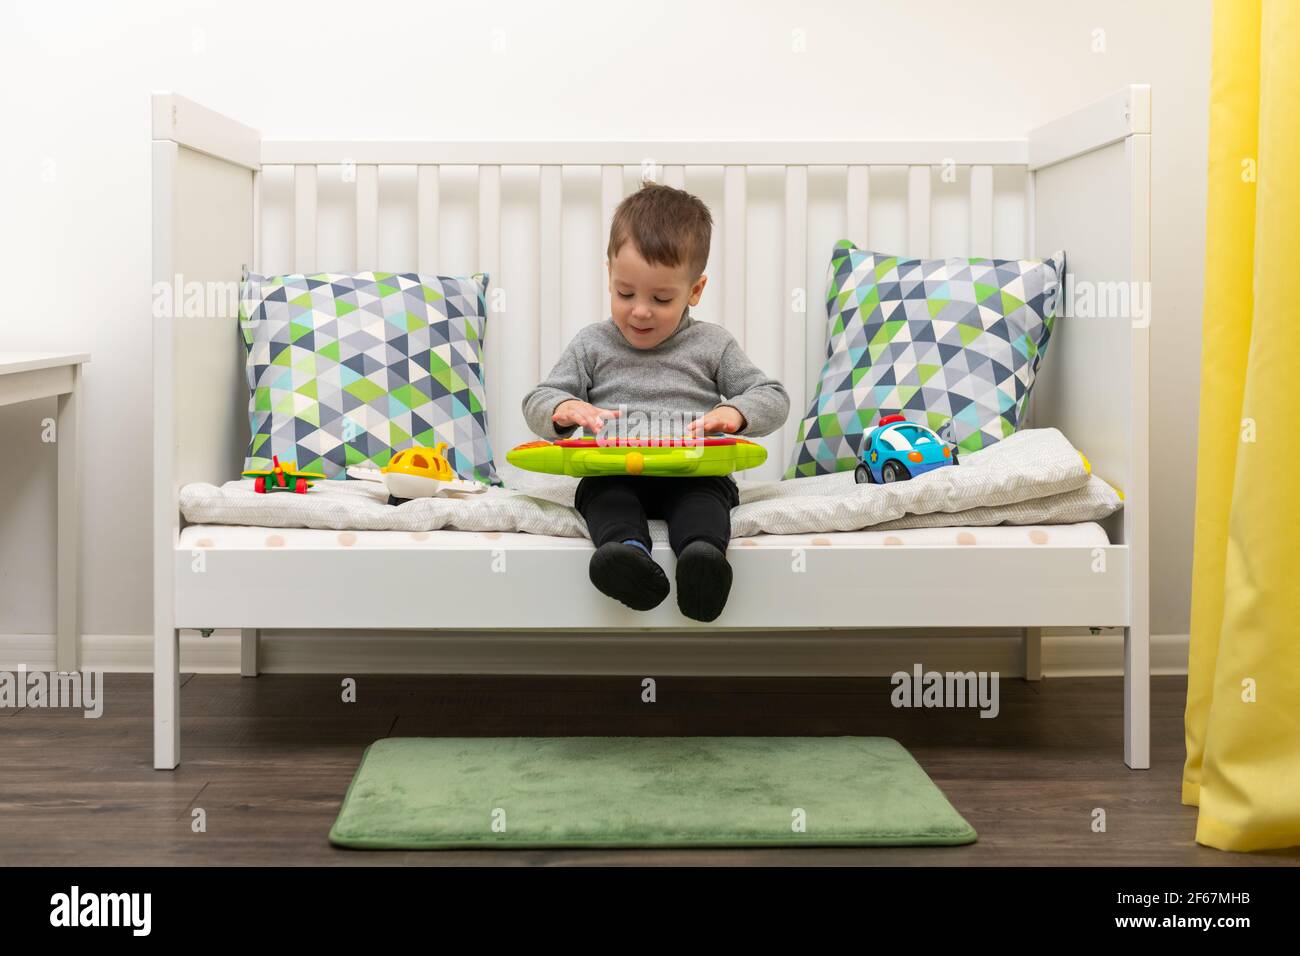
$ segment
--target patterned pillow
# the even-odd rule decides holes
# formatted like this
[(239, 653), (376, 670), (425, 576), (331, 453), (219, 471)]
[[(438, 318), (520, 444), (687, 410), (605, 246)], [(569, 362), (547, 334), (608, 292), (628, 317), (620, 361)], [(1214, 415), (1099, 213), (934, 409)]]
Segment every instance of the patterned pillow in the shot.
[(827, 307), (830, 325), (827, 358), (810, 410), (800, 424), (787, 479), (854, 469), (863, 437), (883, 414), (898, 414), (938, 431), (951, 423), (948, 437), (966, 451), (981, 449), (1013, 433), (1018, 426), (1057, 314), (1066, 261), (1062, 251), (1043, 261), (968, 258), (904, 259), (859, 249), (843, 239), (834, 248), (828, 276)]
[(251, 438), (245, 469), (268, 467), (272, 455), (332, 478), (343, 478), (349, 465), (367, 463), (382, 466), (401, 448), (447, 442), (447, 460), (458, 477), (500, 486), (488, 437), (482, 362), (488, 276), (457, 277), (365, 272), (356, 274), (249, 276), (241, 289), (240, 324), (246, 348)]

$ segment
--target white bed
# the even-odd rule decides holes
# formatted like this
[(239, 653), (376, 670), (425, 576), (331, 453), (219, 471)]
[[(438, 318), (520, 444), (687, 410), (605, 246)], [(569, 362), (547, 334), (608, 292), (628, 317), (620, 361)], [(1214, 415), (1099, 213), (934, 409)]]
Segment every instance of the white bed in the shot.
[[(485, 365), (492, 443), (498, 454), (527, 436), (518, 399), (550, 366), (573, 331), (595, 318), (565, 304), (590, 299), (601, 278), (560, 256), (582, 222), (583, 189), (565, 186), (580, 170), (594, 174), (597, 235), (639, 169), (678, 186), (700, 171), (720, 175), (721, 201), (711, 278), (721, 320), (756, 360), (785, 383), (794, 405), (788, 428), (764, 439), (774, 468), (783, 467), (825, 353), (825, 314), (820, 291), (830, 244), (810, 243), (810, 214), (827, 170), (842, 178), (840, 233), (863, 242), (880, 218), (869, 212), (890, 181), (905, 183), (905, 255), (957, 254), (931, 247), (958, 228), (969, 255), (1040, 255), (1064, 248), (1074, 283), (1145, 283), (1149, 277), (1149, 90), (1136, 85), (1017, 139), (992, 141), (626, 143), (278, 142), (172, 93), (153, 99), (154, 281), (236, 283), (245, 268), (265, 273), (380, 268), (492, 275)], [(430, 629), (428, 603), (337, 600), (341, 593), (431, 593), (443, 628), (700, 628), (668, 601), (648, 614), (633, 613), (587, 587), (555, 602), (553, 580), (585, 581), (589, 540), (500, 532), (333, 531), (184, 524), (177, 501), (184, 484), (233, 478), (248, 442), (243, 357), (234, 337), (233, 303), (209, 304), (198, 314), (155, 316), (155, 767), (179, 765), (179, 633), (182, 628), (240, 628), (245, 672), (255, 674), (259, 629)], [(1147, 465), (1149, 320), (1060, 318), (1035, 392), (1032, 423), (1058, 427), (1125, 496), (1123, 511), (1100, 524), (757, 535), (733, 541), (734, 591), (716, 628), (730, 630), (860, 628), (862, 602), (890, 582), (873, 627), (1018, 628), (1025, 637), (1026, 676), (1033, 679), (1039, 628), (1120, 627), (1125, 633), (1125, 763), (1134, 769), (1148, 767)], [(523, 251), (502, 241), (503, 209), (515, 200), (506, 176), (524, 168), (535, 179), (536, 240)], [(747, 242), (765, 219), (747, 198), (774, 174), (782, 190), (778, 243)], [(476, 185), (470, 240), (448, 224), (457, 213), (442, 178), (468, 172)], [(777, 282), (787, 308), (768, 319), (748, 304), (767, 279)], [(404, 202), (380, 187), (393, 169), (410, 177)], [(326, 202), (342, 192), (353, 212), (341, 222)], [(412, 238), (402, 262), (392, 262), (395, 234)], [(654, 551), (671, 576), (673, 559), (665, 544)], [(935, 580), (945, 581), (944, 600), (934, 599)]]

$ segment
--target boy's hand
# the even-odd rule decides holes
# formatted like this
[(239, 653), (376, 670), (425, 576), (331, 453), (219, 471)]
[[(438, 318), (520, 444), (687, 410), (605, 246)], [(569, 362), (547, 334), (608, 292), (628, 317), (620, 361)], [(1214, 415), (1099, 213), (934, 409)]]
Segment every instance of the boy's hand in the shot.
[(584, 427), (595, 436), (600, 432), (607, 419), (617, 418), (620, 414), (619, 410), (604, 409), (576, 399), (570, 399), (559, 404), (553, 412), (552, 421), (559, 428), (575, 425)]
[(712, 410), (699, 418), (692, 421), (687, 425), (686, 433), (688, 437), (701, 437), (711, 432), (734, 433), (744, 428), (746, 423), (743, 415), (735, 407), (723, 405)]

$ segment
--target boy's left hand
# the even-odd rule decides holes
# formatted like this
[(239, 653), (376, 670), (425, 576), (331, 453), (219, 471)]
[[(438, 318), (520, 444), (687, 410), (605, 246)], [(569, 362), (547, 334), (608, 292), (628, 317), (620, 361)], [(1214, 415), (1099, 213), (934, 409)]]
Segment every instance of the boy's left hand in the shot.
[(709, 433), (721, 432), (727, 434), (732, 434), (744, 428), (746, 424), (744, 417), (735, 407), (723, 405), (690, 422), (686, 427), (686, 433), (688, 437), (701, 437)]

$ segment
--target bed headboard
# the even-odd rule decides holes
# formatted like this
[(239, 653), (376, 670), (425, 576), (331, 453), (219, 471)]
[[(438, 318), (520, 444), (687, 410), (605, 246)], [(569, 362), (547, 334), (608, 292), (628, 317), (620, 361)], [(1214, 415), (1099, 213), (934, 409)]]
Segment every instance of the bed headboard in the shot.
[[(786, 467), (798, 422), (813, 394), (825, 352), (825, 280), (831, 245), (840, 238), (909, 255), (1044, 255), (1063, 247), (1076, 285), (1145, 283), (1149, 277), (1149, 88), (1136, 85), (1017, 139), (992, 141), (676, 142), (303, 142), (262, 139), (257, 132), (173, 93), (153, 95), (155, 283), (237, 283), (242, 267), (266, 273), (371, 269), (491, 275), (485, 369), (492, 443), (497, 453), (529, 438), (520, 409), (523, 394), (548, 372), (568, 339), (582, 326), (609, 315), (603, 253), (612, 209), (644, 176), (693, 190), (713, 208), (716, 226), (707, 289), (694, 315), (726, 326), (758, 365), (784, 382), (793, 400), (787, 428), (763, 439), (770, 460), (750, 477), (775, 480)], [(233, 478), (248, 440), (243, 364), (230, 302), (223, 309), (155, 319), (158, 518), (175, 527), (175, 489), (187, 481)], [(1035, 393), (1032, 423), (1057, 425), (1090, 457), (1097, 473), (1124, 489), (1145, 523), (1147, 328), (1126, 318), (1066, 317), (1060, 321)], [(1136, 533), (1126, 512), (1124, 539)]]

